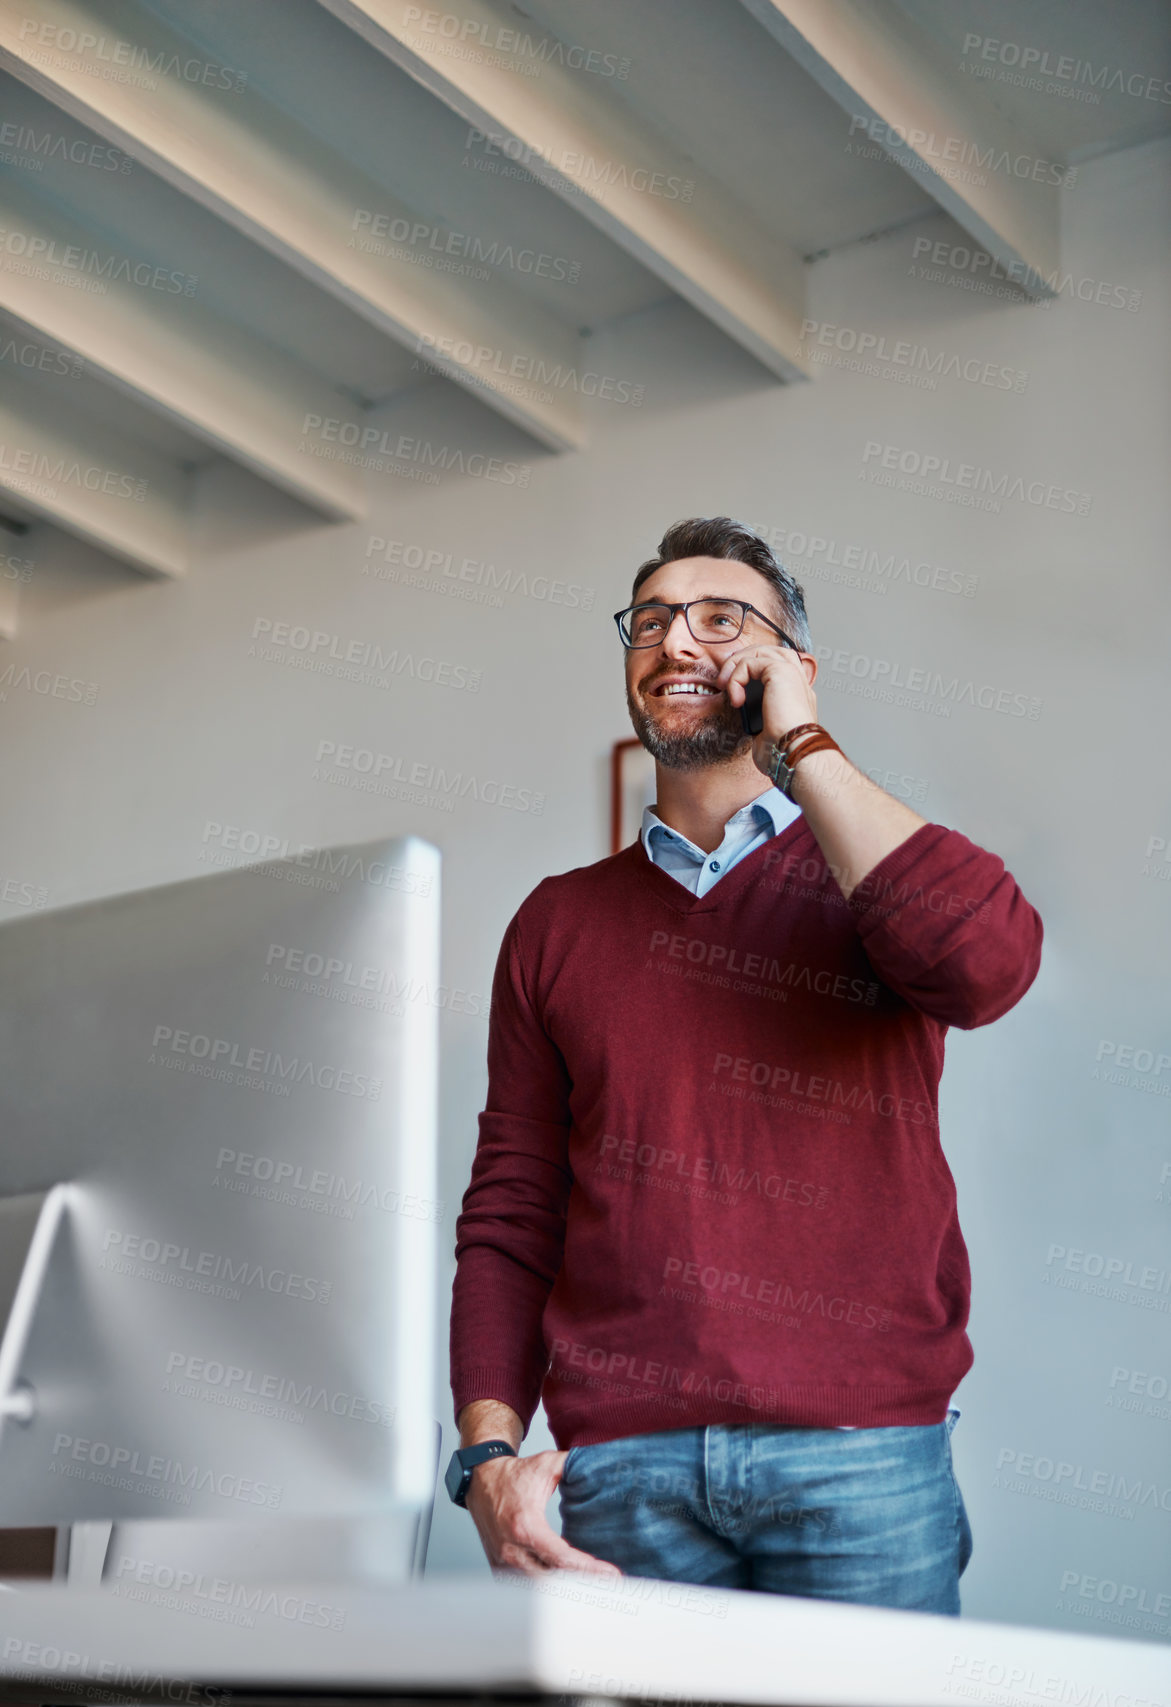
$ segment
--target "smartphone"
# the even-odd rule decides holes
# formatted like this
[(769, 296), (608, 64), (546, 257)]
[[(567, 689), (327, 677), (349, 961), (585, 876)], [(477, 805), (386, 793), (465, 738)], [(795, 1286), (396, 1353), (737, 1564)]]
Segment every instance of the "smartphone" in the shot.
[(743, 730), (746, 735), (753, 736), (758, 735), (763, 730), (763, 718), (762, 705), (764, 694), (764, 682), (757, 678), (750, 678), (746, 685), (745, 699), (740, 709)]

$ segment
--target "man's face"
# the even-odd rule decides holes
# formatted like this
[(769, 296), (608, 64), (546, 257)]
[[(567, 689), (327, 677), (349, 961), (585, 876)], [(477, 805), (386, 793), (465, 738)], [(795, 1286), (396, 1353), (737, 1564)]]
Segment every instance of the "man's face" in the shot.
[[(692, 636), (680, 611), (655, 645), (628, 649), (625, 656), (627, 704), (636, 736), (659, 764), (671, 769), (688, 770), (732, 760), (747, 749), (750, 740), (743, 732), (740, 709), (731, 705), (725, 692), (666, 692), (672, 683), (711, 685), (726, 659), (752, 643), (781, 644), (775, 632), (749, 615), (741, 635), (729, 643), (702, 643)], [(775, 621), (772, 588), (763, 576), (743, 562), (696, 556), (664, 565), (642, 583), (633, 599), (639, 604), (657, 601), (674, 604), (706, 596), (738, 598), (754, 605)]]

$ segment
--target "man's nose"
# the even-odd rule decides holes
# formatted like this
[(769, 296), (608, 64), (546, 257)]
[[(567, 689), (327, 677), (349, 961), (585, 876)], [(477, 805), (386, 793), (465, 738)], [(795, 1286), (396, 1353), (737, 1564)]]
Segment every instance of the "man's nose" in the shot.
[(660, 648), (671, 656), (697, 655), (698, 645), (687, 624), (685, 612), (681, 610), (674, 612), (661, 639)]

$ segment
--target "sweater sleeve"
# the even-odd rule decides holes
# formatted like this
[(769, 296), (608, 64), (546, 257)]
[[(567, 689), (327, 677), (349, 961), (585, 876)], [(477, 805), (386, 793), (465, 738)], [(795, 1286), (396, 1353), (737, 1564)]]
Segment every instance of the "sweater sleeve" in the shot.
[(568, 1158), (570, 1077), (562, 1054), (543, 1027), (528, 988), (518, 912), (508, 927), (499, 953), (493, 981), (488, 1042), (488, 1088), (471, 1175), (455, 1230), (456, 1267), (450, 1327), (451, 1382), (455, 1417), (469, 1401), (492, 1398), (508, 1403), (522, 1418), (526, 1435), (549, 1363), (541, 1326), (545, 1303), (562, 1262), (566, 1211), (573, 1177)]
[(1039, 970), (1043, 930), (1041, 919), (998, 857), (974, 844), (961, 833), (937, 824), (925, 824), (877, 864), (848, 898), (863, 945), (878, 977), (912, 1005), (947, 1025), (969, 1030), (992, 1022), (1008, 1012), (1028, 990)]

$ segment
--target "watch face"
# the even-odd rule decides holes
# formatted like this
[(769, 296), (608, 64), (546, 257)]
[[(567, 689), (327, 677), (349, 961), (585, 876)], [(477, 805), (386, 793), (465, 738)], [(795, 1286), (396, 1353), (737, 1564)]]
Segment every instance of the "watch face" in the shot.
[(777, 748), (774, 744), (773, 751), (772, 778), (776, 786), (780, 787), (783, 792), (787, 793), (789, 783), (793, 773), (791, 768), (786, 764), (783, 749)]
[(462, 1503), (459, 1496), (467, 1475), (460, 1461), (458, 1451), (452, 1454), (445, 1476), (445, 1486), (452, 1501), (458, 1504)]

